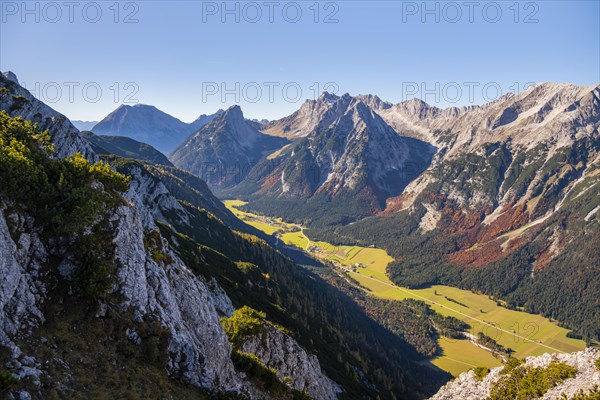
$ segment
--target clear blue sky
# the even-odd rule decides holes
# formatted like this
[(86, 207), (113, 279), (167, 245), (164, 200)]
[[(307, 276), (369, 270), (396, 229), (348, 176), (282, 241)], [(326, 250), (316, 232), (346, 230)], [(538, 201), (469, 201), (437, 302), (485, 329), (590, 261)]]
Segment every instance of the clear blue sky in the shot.
[[(326, 2), (274, 2), (272, 7), (261, 1), (254, 3), (228, 2), (227, 7), (239, 11), (223, 15), (222, 2), (180, 1), (152, 1), (120, 2), (116, 8), (113, 1), (93, 3), (79, 2), (71, 10), (59, 0), (60, 10), (40, 2), (27, 2), (28, 14), (21, 3), (1, 0), (0, 70), (13, 70), (28, 88), (38, 88), (38, 96), (72, 119), (98, 120), (114, 109), (135, 90), (134, 100), (155, 106), (185, 121), (237, 102), (234, 95), (221, 96), (223, 84), (238, 95), (246, 117), (274, 119), (297, 110), (304, 98), (311, 98), (330, 81), (339, 94), (376, 94), (385, 100), (396, 102), (415, 96), (439, 106), (477, 104), (496, 97), (498, 87), (504, 92), (521, 88), (529, 82), (554, 81), (590, 85), (600, 83), (600, 10), (598, 1), (549, 1), (527, 2), (474, 2), (474, 6), (465, 6), (463, 1), (452, 2), (350, 1)], [(302, 90), (301, 99), (295, 100), (297, 87)], [(61, 96), (57, 98), (56, 86), (61, 87)], [(102, 90), (102, 96), (96, 96), (97, 86)], [(103, 15), (97, 17), (97, 4)], [(87, 98), (82, 92), (87, 83)], [(299, 7), (303, 15), (295, 16)]]

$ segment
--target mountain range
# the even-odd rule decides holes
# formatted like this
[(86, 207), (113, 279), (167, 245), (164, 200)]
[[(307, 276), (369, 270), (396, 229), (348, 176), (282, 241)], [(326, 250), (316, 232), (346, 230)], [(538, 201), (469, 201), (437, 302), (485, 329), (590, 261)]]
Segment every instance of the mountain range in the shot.
[(265, 159), (251, 175), (260, 178), (244, 182), (226, 192), (227, 197), (241, 197), (250, 202), (247, 207), (264, 214), (282, 216), (306, 224), (312, 237), (340, 244), (373, 244), (386, 249), (396, 260), (388, 269), (388, 274), (399, 285), (414, 287), (436, 284), (445, 284), (483, 292), (507, 302), (509, 307), (519, 307), (557, 319), (591, 341), (600, 338), (600, 315), (596, 294), (600, 288), (600, 255), (595, 249), (599, 236), (599, 164), (600, 86), (582, 87), (569, 84), (544, 83), (535, 85), (519, 94), (508, 94), (493, 102), (479, 106), (439, 109), (416, 99), (393, 105), (374, 96), (337, 96), (325, 94), (316, 100), (308, 101), (294, 114), (264, 126), (264, 132), (296, 139), (268, 162), (276, 167), (264, 168)]
[[(394, 282), (410, 288), (442, 283), (485, 293), (504, 306), (547, 315), (592, 343), (600, 339), (598, 239), (600, 235), (599, 161), (600, 86), (582, 87), (566, 84), (540, 84), (481, 106), (439, 109), (416, 99), (393, 105), (372, 95), (340, 96), (327, 93), (305, 102), (297, 112), (280, 120), (262, 123), (246, 120), (237, 105), (193, 127), (167, 115), (150, 106), (121, 107), (105, 119), (109, 135), (95, 129), (82, 133), (65, 117), (32, 96), (11, 73), (0, 76), (0, 265), (0, 390), (15, 398), (129, 397), (291, 399), (419, 399), (433, 394), (451, 377), (429, 363), (442, 329), (464, 330), (463, 322), (439, 315), (424, 302), (371, 300), (370, 307), (388, 311), (384, 322), (357, 304), (357, 288), (305, 253), (302, 260), (287, 247), (236, 218), (213, 193), (248, 200), (246, 208), (301, 223), (315, 240), (383, 247), (395, 258), (386, 273)], [(440, 391), (437, 399), (490, 390), (504, 373), (494, 369), (482, 384), (471, 371)], [(563, 362), (581, 367), (571, 392), (592, 387), (597, 351), (558, 357)], [(135, 135), (175, 148), (169, 159)], [(203, 174), (203, 165), (215, 165), (236, 176)], [(527, 367), (550, 364), (545, 357), (525, 362)]]
[[(507, 94), (490, 103), (479, 106), (439, 109), (417, 99), (392, 104), (373, 95), (343, 96), (325, 93), (315, 100), (308, 100), (292, 115), (265, 123), (245, 120), (239, 107), (231, 108), (184, 139), (170, 157), (173, 164), (203, 178), (220, 197), (249, 200), (248, 208), (269, 215), (282, 216), (307, 225), (314, 237), (342, 244), (364, 243), (385, 248), (396, 260), (387, 271), (398, 284), (415, 287), (440, 283), (488, 293), (515, 307), (557, 319), (591, 340), (600, 339), (600, 314), (594, 301), (600, 260), (593, 248), (598, 232), (598, 136), (600, 91), (598, 86), (582, 87), (570, 84), (540, 83), (518, 94)], [(562, 288), (558, 297), (553, 296), (553, 284)], [(583, 286), (572, 283), (576, 275), (585, 282)], [(580, 238), (581, 229), (588, 233)]]
[(400, 194), (407, 185), (427, 168), (435, 152), (435, 147), (416, 139), (401, 136), (395, 131), (360, 97), (353, 98), (347, 94), (341, 97), (326, 93), (316, 101), (306, 102), (298, 113), (269, 125), (265, 132), (273, 131), (274, 127), (288, 124), (292, 120), (304, 119), (309, 122), (302, 124), (293, 121), (292, 126), (315, 126), (306, 134), (296, 131), (291, 137), (298, 137), (294, 142), (256, 166), (250, 175), (261, 179), (247, 180), (227, 193), (272, 199), (277, 203), (297, 202), (298, 212), (315, 213), (324, 223), (324, 218), (333, 223), (335, 217), (339, 218), (338, 223), (348, 222), (357, 216), (368, 216), (385, 207), (386, 199)]
[(72, 123), (78, 130), (83, 131), (89, 131), (99, 122), (97, 121), (89, 121), (75, 120), (71, 120)]

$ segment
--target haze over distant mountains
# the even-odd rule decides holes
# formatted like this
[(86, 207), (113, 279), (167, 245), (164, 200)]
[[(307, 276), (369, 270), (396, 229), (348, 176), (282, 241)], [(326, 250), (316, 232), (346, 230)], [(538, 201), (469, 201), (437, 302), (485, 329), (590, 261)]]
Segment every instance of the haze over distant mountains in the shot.
[(72, 123), (78, 130), (83, 131), (89, 131), (99, 122), (97, 121), (91, 121), (71, 120)]
[(94, 133), (99, 134), (117, 136), (126, 136), (141, 142), (148, 143), (165, 154), (169, 153), (191, 133), (210, 121), (222, 112), (222, 109), (210, 115), (201, 114), (194, 122), (186, 123), (150, 105), (137, 104), (135, 105), (122, 105), (91, 128)]

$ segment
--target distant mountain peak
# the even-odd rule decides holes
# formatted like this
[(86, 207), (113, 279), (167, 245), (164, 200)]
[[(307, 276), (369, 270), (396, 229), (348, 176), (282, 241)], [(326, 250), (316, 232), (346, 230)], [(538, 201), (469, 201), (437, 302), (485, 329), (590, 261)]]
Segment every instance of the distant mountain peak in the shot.
[[(208, 124), (206, 126), (210, 125), (210, 129), (215, 130), (216, 127), (223, 126), (223, 127), (231, 125), (234, 133), (241, 131), (247, 132), (250, 127), (246, 121), (243, 113), (239, 105), (233, 105), (218, 115)], [(254, 132), (254, 129), (250, 130)]]
[(375, 119), (375, 115), (373, 111), (361, 100), (357, 99), (349, 105), (347, 113), (351, 113), (356, 115), (356, 123), (361, 120), (367, 123), (371, 123)]
[(122, 104), (90, 129), (95, 133), (113, 136), (126, 136), (138, 141), (149, 144), (167, 155), (189, 135), (211, 121), (217, 116), (223, 113), (222, 109), (210, 115), (201, 114), (196, 120), (188, 124), (164, 112), (152, 105), (139, 103), (134, 105)]
[(199, 115), (199, 117), (195, 119), (192, 123), (193, 124), (200, 122), (209, 122), (211, 121), (205, 121), (208, 119), (212, 120), (215, 117), (225, 112), (223, 109), (218, 109), (215, 113), (208, 115), (210, 114), (203, 114)]
[(232, 118), (239, 119), (243, 119), (244, 117), (241, 107), (238, 105), (234, 105), (230, 107), (222, 114), (227, 117), (226, 118), (230, 119)]
[(240, 182), (250, 170), (260, 159), (287, 144), (286, 139), (276, 138), (263, 134), (255, 127), (256, 123), (245, 119), (240, 106), (233, 105), (189, 136), (171, 155), (170, 160), (177, 166), (201, 177), (213, 186), (227, 187)]
[(368, 95), (359, 95), (355, 97), (362, 101), (369, 107), (376, 111), (379, 110), (392, 108), (393, 104), (382, 100), (376, 95), (366, 94)]
[(339, 96), (335, 95), (335, 94), (324, 91), (318, 98), (317, 100), (319, 101), (330, 102), (334, 102), (338, 100), (339, 98)]

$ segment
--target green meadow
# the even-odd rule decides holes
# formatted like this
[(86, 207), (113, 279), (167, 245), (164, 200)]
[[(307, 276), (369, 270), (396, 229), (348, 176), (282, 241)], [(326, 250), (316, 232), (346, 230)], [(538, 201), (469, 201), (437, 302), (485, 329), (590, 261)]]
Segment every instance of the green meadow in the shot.
[[(456, 317), (469, 324), (472, 335), (482, 332), (504, 346), (514, 350), (513, 356), (521, 359), (546, 353), (567, 352), (577, 351), (585, 348), (585, 342), (566, 337), (569, 331), (544, 317), (502, 307), (487, 296), (452, 287), (438, 285), (422, 289), (410, 289), (394, 285), (386, 275), (386, 268), (393, 259), (382, 249), (353, 246), (335, 246), (325, 242), (310, 242), (298, 225), (286, 223), (280, 218), (270, 218), (242, 211), (236, 208), (247, 203), (239, 200), (226, 200), (225, 205), (241, 219), (268, 234), (279, 232), (280, 238), (284, 243), (305, 249), (309, 246), (311, 253), (317, 257), (332, 263), (349, 275), (371, 294), (380, 298), (401, 300), (409, 298), (425, 301), (436, 311), (441, 314)], [(502, 363), (488, 351), (467, 340), (458, 340), (442, 337), (439, 342), (444, 354), (432, 360), (433, 364), (449, 372), (455, 376), (476, 366), (496, 367)]]

